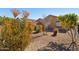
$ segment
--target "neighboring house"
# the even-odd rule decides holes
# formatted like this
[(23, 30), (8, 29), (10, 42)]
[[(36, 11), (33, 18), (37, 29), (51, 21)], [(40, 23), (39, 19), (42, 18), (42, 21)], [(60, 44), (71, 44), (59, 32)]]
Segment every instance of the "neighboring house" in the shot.
[(48, 27), (48, 31), (53, 31), (54, 28), (58, 28), (59, 32), (66, 32), (66, 30), (62, 28), (62, 27), (57, 17), (58, 16), (51, 15), (49, 15), (43, 19), (43, 22), (46, 27), (47, 29)]
[(35, 20), (29, 19), (29, 21), (33, 21), (34, 25), (34, 27), (36, 27), (40, 24), (44, 26), (46, 30), (47, 31), (52, 32), (54, 28), (58, 28), (59, 32), (66, 32), (65, 29), (63, 29), (59, 21), (58, 20), (57, 16), (51, 15), (46, 16), (43, 20), (42, 18), (42, 23), (39, 22), (39, 20)]
[(45, 25), (49, 25), (53, 27), (53, 28), (56, 27), (56, 23), (57, 17), (53, 15), (49, 15), (47, 16), (43, 19), (44, 26)]
[(56, 25), (57, 17), (53, 15), (49, 15), (47, 16), (43, 19), (43, 23), (46, 29), (47, 30), (52, 32), (55, 27), (56, 29)]

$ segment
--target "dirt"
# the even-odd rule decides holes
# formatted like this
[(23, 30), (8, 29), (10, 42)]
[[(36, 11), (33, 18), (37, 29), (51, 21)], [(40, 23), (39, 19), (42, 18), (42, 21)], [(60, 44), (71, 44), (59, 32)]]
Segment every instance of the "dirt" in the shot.
[[(51, 36), (52, 34), (52, 32), (48, 32), (47, 35), (43, 35), (43, 33), (33, 34), (32, 36), (32, 40), (30, 44), (26, 47), (25, 51), (36, 51), (41, 48), (45, 46), (50, 42), (62, 43), (67, 45), (68, 47), (70, 45), (71, 41), (71, 39), (69, 35), (66, 34), (68, 33), (58, 33), (57, 36), (53, 37)], [(77, 40), (78, 45), (79, 44), (79, 40)]]

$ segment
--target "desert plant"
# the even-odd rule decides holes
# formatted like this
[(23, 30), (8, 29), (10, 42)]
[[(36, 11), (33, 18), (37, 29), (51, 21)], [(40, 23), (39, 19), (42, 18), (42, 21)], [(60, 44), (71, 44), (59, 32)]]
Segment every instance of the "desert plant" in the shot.
[(42, 18), (38, 18), (40, 19), (37, 19), (36, 23), (37, 21), (37, 32), (43, 32), (43, 28), (44, 26), (42, 22)]
[[(30, 43), (32, 36), (31, 36), (33, 29), (33, 23), (31, 22), (25, 21), (27, 22), (23, 21), (19, 21), (18, 23), (18, 20), (14, 19), (11, 21), (10, 20), (5, 18), (5, 20), (3, 22), (4, 24), (1, 32), (2, 36), (1, 34), (2, 38), (2, 40), (1, 38), (2, 42), (3, 48), (9, 48), (11, 50), (24, 50), (29, 43)], [(19, 24), (19, 25), (18, 26), (18, 24)], [(20, 27), (19, 28), (19, 26), (20, 26)]]
[(77, 27), (78, 16), (77, 15), (73, 13), (74, 14), (67, 14), (63, 16), (58, 16), (58, 20), (59, 20), (63, 28), (67, 30), (68, 35), (71, 37), (72, 41), (69, 47), (69, 49), (72, 45), (72, 50), (74, 50), (75, 46), (77, 51), (77, 46), (76, 41), (78, 38), (77, 37), (77, 33), (76, 28), (77, 30), (76, 25)]
[(27, 20), (29, 15), (29, 12), (27, 11), (23, 11), (23, 20)]
[(14, 10), (13, 8), (12, 13), (15, 18), (19, 15), (19, 11), (15, 9)]
[(24, 48), (23, 49), (29, 44), (32, 38), (32, 32), (34, 28), (33, 26), (33, 22), (28, 20), (24, 20), (24, 25), (25, 27), (23, 32), (24, 32), (25, 39), (22, 41), (22, 45)]
[[(33, 26), (33, 22), (28, 20), (24, 20), (20, 19), (22, 20), (13, 19), (11, 20), (10, 18), (6, 18), (6, 16), (3, 21), (3, 29), (2, 27), (1, 35), (2, 39), (0, 41), (2, 43), (0, 43), (2, 46), (0, 47), (5, 48), (10, 48), (8, 49), (13, 51), (16, 50), (14, 51), (19, 50), (24, 50), (30, 42), (32, 37), (31, 34), (32, 36)], [(14, 15), (15, 19), (18, 14), (16, 11), (16, 14), (14, 11)]]
[(28, 17), (29, 16), (29, 12), (25, 11), (23, 13), (24, 17)]

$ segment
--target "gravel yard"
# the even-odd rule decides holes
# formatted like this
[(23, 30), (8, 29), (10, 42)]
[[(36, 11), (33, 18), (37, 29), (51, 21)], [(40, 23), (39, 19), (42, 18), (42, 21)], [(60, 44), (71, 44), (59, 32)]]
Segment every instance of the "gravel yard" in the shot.
[[(71, 42), (70, 37), (68, 36), (64, 33), (58, 33), (56, 37), (52, 37), (51, 34), (53, 33), (49, 32), (47, 34), (49, 35), (43, 35), (42, 33), (34, 34), (32, 36), (32, 40), (30, 44), (26, 47), (25, 51), (36, 51), (41, 48), (45, 46), (50, 42), (54, 42), (66, 44), (67, 48)], [(77, 40), (77, 44), (79, 44), (79, 40)]]

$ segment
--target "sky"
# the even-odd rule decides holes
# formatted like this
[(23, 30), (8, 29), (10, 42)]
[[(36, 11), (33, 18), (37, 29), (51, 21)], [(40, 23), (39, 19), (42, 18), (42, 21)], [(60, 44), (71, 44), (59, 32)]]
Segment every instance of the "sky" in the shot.
[[(79, 8), (17, 8), (15, 9), (19, 10), (20, 14), (18, 17), (22, 17), (23, 15), (23, 10), (24, 10), (28, 11), (30, 15), (29, 16), (28, 18), (33, 19), (43, 18), (48, 15), (56, 15), (54, 16), (62, 15), (70, 13), (74, 13), (79, 15)], [(13, 8), (0, 8), (0, 16), (2, 16), (13, 17), (12, 12), (11, 12)]]

